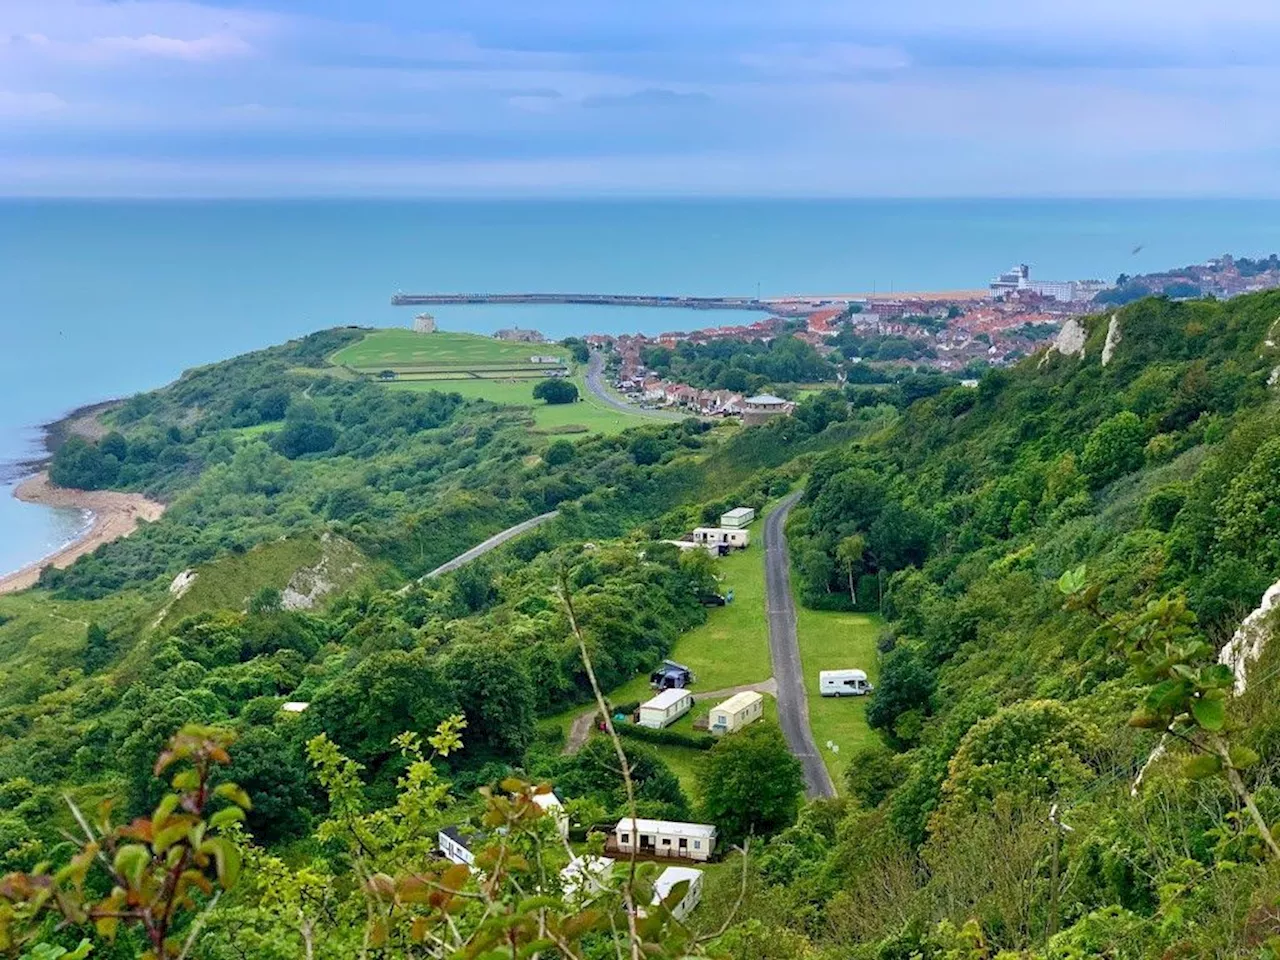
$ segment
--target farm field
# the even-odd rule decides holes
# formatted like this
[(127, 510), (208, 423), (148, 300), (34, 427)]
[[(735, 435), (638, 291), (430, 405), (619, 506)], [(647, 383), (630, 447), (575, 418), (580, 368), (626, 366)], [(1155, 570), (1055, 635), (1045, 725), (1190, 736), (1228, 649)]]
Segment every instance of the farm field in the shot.
[(455, 392), (469, 399), (480, 399), (504, 405), (529, 408), (538, 431), (546, 433), (587, 433), (614, 434), (647, 422), (642, 416), (627, 413), (602, 403), (588, 392), (581, 377), (575, 376), (570, 379), (578, 388), (581, 400), (572, 404), (550, 405), (531, 396), (535, 381), (527, 379), (518, 381), (489, 379), (397, 381), (388, 384), (388, 388), (405, 390)]
[[(873, 615), (832, 611), (815, 611), (801, 606), (797, 597), (797, 630), (814, 741), (822, 754), (838, 792), (843, 792), (843, 776), (853, 752), (874, 742), (875, 736), (865, 721), (869, 698), (823, 698), (820, 694), (819, 671), (855, 667), (865, 670), (873, 684), (877, 678), (876, 638), (882, 622)], [(827, 748), (828, 741), (838, 745), (838, 753)]]
[(555, 344), (533, 344), (502, 341), (481, 335), (440, 331), (428, 334), (420, 334), (408, 329), (384, 329), (370, 332), (363, 340), (345, 347), (330, 358), (332, 363), (364, 372), (403, 368), (423, 368), (433, 370), (453, 369), (462, 372), (487, 366), (538, 367), (528, 362), (532, 355), (561, 356), (568, 360), (568, 349)]

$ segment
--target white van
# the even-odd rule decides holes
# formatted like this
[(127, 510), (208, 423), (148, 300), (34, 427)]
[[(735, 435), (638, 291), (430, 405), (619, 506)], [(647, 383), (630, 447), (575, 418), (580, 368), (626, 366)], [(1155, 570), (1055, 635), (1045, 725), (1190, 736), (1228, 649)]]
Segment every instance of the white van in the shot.
[(873, 686), (868, 680), (865, 671), (858, 669), (820, 671), (820, 692), (822, 696), (863, 696), (873, 691)]

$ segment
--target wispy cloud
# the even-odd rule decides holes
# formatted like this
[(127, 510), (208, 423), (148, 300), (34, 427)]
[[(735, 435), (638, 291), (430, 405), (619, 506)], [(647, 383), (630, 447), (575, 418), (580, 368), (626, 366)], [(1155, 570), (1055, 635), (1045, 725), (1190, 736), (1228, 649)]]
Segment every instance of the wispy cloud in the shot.
[(1280, 5), (1271, 0), (1239, 0), (1222, 9), (1182, 0), (985, 0), (981, 5), (929, 0), (854, 5), (846, 0), (656, 0), (640, 5), (581, 0), (543, 0), (536, 8), (510, 0), (476, 0), (454, 5), (333, 0), (0, 0), (0, 126), (0, 192), (572, 192), (697, 192), (896, 194), (1276, 193), (1273, 158), (1280, 154), (1280, 116), (1270, 103), (1280, 78)]

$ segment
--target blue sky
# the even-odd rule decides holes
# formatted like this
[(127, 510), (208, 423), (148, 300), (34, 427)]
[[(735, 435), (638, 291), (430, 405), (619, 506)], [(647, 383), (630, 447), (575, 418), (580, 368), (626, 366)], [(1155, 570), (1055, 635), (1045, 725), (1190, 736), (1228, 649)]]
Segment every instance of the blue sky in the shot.
[(1185, 0), (606, 0), (362, 0), (0, 0), (0, 195), (485, 195), (668, 194), (905, 196), (1277, 196), (1280, 187), (1280, 2), (1241, 0), (1222, 6)]

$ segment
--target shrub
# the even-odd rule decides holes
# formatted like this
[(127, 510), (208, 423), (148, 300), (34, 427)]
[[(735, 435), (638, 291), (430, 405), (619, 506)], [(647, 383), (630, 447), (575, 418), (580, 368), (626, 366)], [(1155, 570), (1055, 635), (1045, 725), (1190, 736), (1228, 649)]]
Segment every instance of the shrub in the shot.
[(711, 734), (692, 735), (665, 729), (654, 729), (633, 724), (618, 725), (617, 731), (621, 736), (657, 745), (684, 747), (700, 750), (710, 750), (718, 741)]

